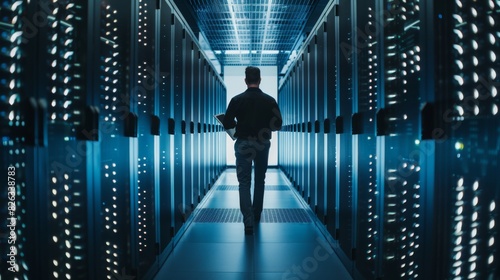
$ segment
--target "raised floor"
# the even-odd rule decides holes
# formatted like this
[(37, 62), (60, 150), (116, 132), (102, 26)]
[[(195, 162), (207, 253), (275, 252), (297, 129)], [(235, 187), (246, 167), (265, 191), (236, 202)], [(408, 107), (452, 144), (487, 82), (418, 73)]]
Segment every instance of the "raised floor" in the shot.
[(175, 245), (172, 251), (154, 279), (185, 280), (290, 280), (311, 279), (315, 280), (352, 279), (348, 272), (332, 249), (316, 222), (315, 217), (279, 169), (269, 169), (266, 178), (266, 188), (264, 202), (264, 210), (260, 224), (256, 227), (254, 235), (245, 235), (239, 207), (238, 186), (235, 169), (227, 169), (218, 180), (186, 224), (185, 231)]

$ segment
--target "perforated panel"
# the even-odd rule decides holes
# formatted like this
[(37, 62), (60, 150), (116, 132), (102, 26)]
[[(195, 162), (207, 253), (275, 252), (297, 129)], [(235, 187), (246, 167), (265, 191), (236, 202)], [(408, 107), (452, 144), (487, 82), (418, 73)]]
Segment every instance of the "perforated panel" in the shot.
[(122, 18), (123, 15), (128, 15), (130, 7), (124, 6), (122, 0), (108, 1), (100, 7), (101, 24), (100, 29), (100, 78), (99, 82), (100, 88), (99, 100), (100, 104), (100, 117), (101, 163), (100, 161), (102, 203), (100, 207), (102, 229), (101, 251), (100, 255), (101, 259), (98, 274), (104, 276), (108, 279), (113, 279), (114, 275), (120, 275), (129, 265), (128, 251), (130, 244), (130, 178), (128, 140), (124, 136), (124, 122), (129, 110), (129, 99), (123, 94), (126, 90), (127, 85), (126, 70), (127, 51), (128, 47), (125, 43), (127, 36), (127, 21)]
[(47, 17), (48, 27), (45, 35), (48, 40), (44, 47), (45, 59), (44, 63), (48, 64), (44, 79), (46, 79), (45, 89), (47, 93), (49, 123), (48, 128), (49, 145), (48, 150), (50, 169), (49, 177), (50, 183), (49, 187), (50, 191), (48, 200), (50, 220), (48, 224), (51, 249), (47, 257), (50, 258), (50, 277), (57, 279), (87, 279), (88, 246), (87, 237), (87, 186), (85, 148), (86, 144), (76, 142), (75, 136), (80, 132), (82, 121), (82, 111), (85, 107), (85, 65), (84, 57), (78, 54), (85, 50), (82, 45), (86, 31), (84, 18), (87, 12), (87, 5), (66, 2), (56, 4), (51, 15)]
[(155, 219), (156, 215), (155, 211), (156, 203), (155, 199), (156, 195), (155, 172), (155, 147), (154, 138), (151, 132), (151, 116), (155, 111), (155, 85), (159, 83), (157, 73), (155, 70), (155, 48), (156, 38), (155, 34), (156, 8), (153, 1), (139, 0), (138, 7), (138, 32), (137, 42), (138, 46), (137, 71), (137, 83), (131, 97), (131, 104), (137, 108), (138, 122), (137, 136), (140, 143), (137, 147), (137, 190), (134, 190), (137, 201), (135, 216), (137, 236), (136, 244), (138, 253), (140, 274), (145, 274), (156, 258), (156, 238)]
[[(29, 215), (33, 215), (27, 205), (28, 194), (26, 179), (33, 176), (33, 172), (26, 168), (30, 149), (22, 144), (35, 139), (27, 139), (22, 131), (27, 130), (29, 125), (23, 117), (22, 108), (27, 106), (22, 104), (21, 93), (27, 87), (22, 81), (22, 72), (26, 71), (21, 63), (26, 52), (23, 46), (22, 27), (21, 15), (26, 12), (27, 4), (17, 1), (1, 0), (0, 17), (2, 21), (0, 35), (0, 128), (2, 137), (0, 147), (2, 158), (0, 166), (3, 173), (3, 186), (0, 196), (1, 205), (0, 212), (0, 217), (2, 221), (0, 224), (1, 238), (0, 250), (6, 253), (2, 253), (0, 259), (3, 263), (0, 269), (0, 275), (7, 275), (13, 271), (18, 271), (19, 277), (27, 277), (27, 271), (33, 267), (26, 259), (31, 256), (28, 250), (30, 243), (28, 232), (33, 229), (28, 224)], [(7, 263), (12, 260), (16, 261)]]
[[(260, 223), (308, 223), (312, 222), (311, 218), (307, 214), (306, 210), (302, 209), (263, 209)], [(215, 208), (204, 208), (198, 213), (193, 222), (208, 223), (243, 223), (243, 217), (239, 209)]]
[[(284, 185), (266, 185), (265, 188), (266, 191), (287, 191), (291, 189), (288, 186)], [(219, 185), (216, 189), (216, 190), (223, 191), (237, 191), (239, 190), (239, 186), (235, 185)]]
[(415, 104), (419, 104), (419, 81), (421, 57), (420, 37), (420, 1), (403, 2), (387, 1), (389, 15), (385, 21), (386, 25), (384, 31), (384, 89), (385, 87), (383, 106), (388, 112), (385, 120), (388, 124), (388, 128), (385, 134), (385, 162), (384, 171), (385, 175), (383, 217), (384, 225), (383, 264), (385, 275), (390, 278), (402, 278), (411, 279), (420, 278), (422, 271), (422, 230), (422, 218), (420, 214), (421, 200), (420, 162), (414, 151), (418, 151), (419, 143), (418, 127), (420, 114), (419, 109)]
[(358, 269), (368, 278), (372, 275), (375, 270), (379, 256), (378, 252), (380, 247), (379, 240), (381, 236), (380, 226), (379, 185), (377, 181), (378, 162), (377, 157), (377, 144), (381, 142), (376, 136), (376, 113), (378, 109), (378, 92), (380, 61), (377, 51), (379, 40), (377, 22), (376, 1), (365, 1), (364, 5), (358, 5), (356, 13), (357, 17), (357, 38), (361, 39), (356, 41), (358, 53), (357, 67), (358, 71), (357, 93), (357, 101), (355, 105), (357, 109), (355, 122), (353, 125), (356, 135), (352, 137), (358, 141), (353, 148), (357, 156), (357, 202), (358, 206), (357, 217), (357, 231), (361, 234), (357, 234), (356, 246), (359, 256), (357, 264)]
[(450, 253), (446, 277), (453, 279), (497, 279), (500, 274), (498, 270), (499, 253), (497, 244), (500, 237), (497, 226), (499, 214), (498, 207), (500, 201), (498, 176), (499, 164), (498, 160), (500, 129), (498, 111), (500, 105), (498, 79), (498, 59), (500, 35), (498, 31), (500, 5), (499, 1), (482, 1), (478, 2), (456, 1), (450, 19), (452, 23), (452, 48), (450, 52), (453, 58), (450, 79), (453, 89), (450, 97), (453, 101), (451, 107), (445, 112), (451, 123), (451, 138), (448, 143), (450, 154), (454, 162), (450, 182), (447, 182), (448, 194), (451, 198), (450, 222), (447, 226), (450, 236), (448, 249)]

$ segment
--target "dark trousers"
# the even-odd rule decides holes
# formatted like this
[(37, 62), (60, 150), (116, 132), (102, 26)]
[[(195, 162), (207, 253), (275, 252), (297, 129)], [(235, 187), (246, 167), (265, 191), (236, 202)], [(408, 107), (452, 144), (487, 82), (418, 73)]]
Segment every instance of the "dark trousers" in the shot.
[[(265, 177), (268, 165), (268, 158), (270, 145), (270, 141), (263, 141), (241, 139), (237, 139), (234, 147), (235, 149), (237, 177), (239, 182), (239, 189), (240, 209), (243, 215), (245, 227), (253, 226), (254, 223), (254, 219), (259, 219), (263, 208)], [(254, 165), (254, 185), (253, 204), (252, 202), (250, 190), (251, 186), (252, 162)]]

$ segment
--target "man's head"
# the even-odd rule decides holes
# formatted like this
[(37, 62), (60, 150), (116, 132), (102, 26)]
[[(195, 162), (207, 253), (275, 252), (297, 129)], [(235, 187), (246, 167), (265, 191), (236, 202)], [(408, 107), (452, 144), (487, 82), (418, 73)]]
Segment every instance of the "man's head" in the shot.
[(248, 86), (257, 86), (259, 85), (261, 80), (260, 73), (260, 69), (257, 67), (252, 66), (248, 66), (245, 70), (245, 81)]

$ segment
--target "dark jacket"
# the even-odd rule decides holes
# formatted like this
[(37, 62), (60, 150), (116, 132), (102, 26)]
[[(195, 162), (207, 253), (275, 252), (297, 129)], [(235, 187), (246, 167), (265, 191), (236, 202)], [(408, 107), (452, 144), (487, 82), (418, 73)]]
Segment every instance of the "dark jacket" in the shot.
[(256, 87), (251, 87), (244, 92), (232, 98), (226, 111), (223, 123), (225, 129), (236, 128), (235, 136), (240, 139), (248, 139), (267, 140), (271, 139), (271, 132), (281, 129), (282, 123), (282, 117), (278, 106), (274, 98), (266, 94)]

